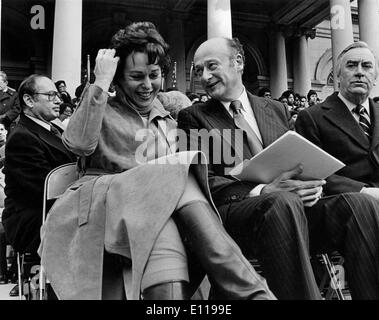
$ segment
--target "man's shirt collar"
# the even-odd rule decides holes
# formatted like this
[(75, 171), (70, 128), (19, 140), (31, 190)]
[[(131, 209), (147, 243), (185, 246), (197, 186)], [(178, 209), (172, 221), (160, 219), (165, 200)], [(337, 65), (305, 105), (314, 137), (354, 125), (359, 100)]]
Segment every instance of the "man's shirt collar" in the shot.
[(49, 131), (51, 131), (51, 126), (50, 124), (43, 121), (34, 117), (30, 116), (25, 114), (26, 118), (27, 117), (42, 127)]
[[(349, 110), (349, 111), (353, 113), (353, 110), (357, 105), (353, 103), (348, 100), (339, 92), (338, 95), (338, 97), (342, 100)], [(368, 114), (369, 116), (370, 114), (369, 101), (368, 97), (361, 105), (365, 108)]]
[[(245, 87), (243, 87), (243, 90), (240, 96), (235, 100), (239, 100), (240, 101), (242, 105), (242, 108), (245, 112), (247, 106), (250, 106), (250, 101), (249, 101)], [(232, 116), (233, 112), (230, 108), (231, 101), (220, 101), (224, 106), (228, 112), (228, 114), (229, 112)]]

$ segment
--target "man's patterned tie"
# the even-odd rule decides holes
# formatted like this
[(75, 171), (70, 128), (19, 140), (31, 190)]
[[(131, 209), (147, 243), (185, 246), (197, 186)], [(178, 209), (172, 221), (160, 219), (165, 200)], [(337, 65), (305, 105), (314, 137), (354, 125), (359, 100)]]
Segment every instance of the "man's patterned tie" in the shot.
[(254, 131), (250, 126), (243, 115), (241, 111), (242, 107), (242, 103), (238, 100), (235, 100), (231, 102), (230, 107), (232, 109), (233, 113), (234, 122), (236, 126), (237, 127), (241, 129), (246, 133), (249, 146), (253, 155), (254, 155), (260, 152), (263, 148), (261, 143), (259, 139)]
[(359, 115), (359, 124), (365, 135), (370, 139), (371, 139), (371, 125), (370, 118), (368, 114), (366, 109), (361, 105), (357, 105), (354, 109), (354, 112)]

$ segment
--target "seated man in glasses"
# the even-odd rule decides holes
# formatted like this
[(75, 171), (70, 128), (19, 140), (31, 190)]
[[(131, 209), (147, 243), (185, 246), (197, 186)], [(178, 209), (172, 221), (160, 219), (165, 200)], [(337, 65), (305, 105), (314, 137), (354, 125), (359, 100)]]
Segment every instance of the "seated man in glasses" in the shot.
[(7, 138), (5, 150), (7, 156), (5, 160), (4, 170), (5, 178), (5, 193), (6, 197), (2, 219), (7, 239), (16, 251), (23, 253), (28, 252), (36, 255), (40, 240), (40, 229), (42, 222), (42, 215), (44, 180), (49, 171), (63, 164), (77, 160), (63, 145), (60, 136), (62, 130), (51, 122), (59, 116), (61, 100), (54, 84), (49, 78), (41, 75), (31, 75), (22, 82), (18, 92), (22, 110), (19, 122)]

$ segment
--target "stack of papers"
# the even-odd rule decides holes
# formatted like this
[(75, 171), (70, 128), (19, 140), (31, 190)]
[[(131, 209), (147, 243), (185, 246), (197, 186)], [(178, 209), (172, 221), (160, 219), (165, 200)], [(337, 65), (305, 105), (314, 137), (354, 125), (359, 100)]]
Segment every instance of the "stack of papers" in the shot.
[(229, 174), (242, 181), (248, 181), (258, 183), (270, 183), (282, 173), (293, 169), (299, 164), (303, 164), (303, 172), (296, 179), (302, 180), (325, 179), (346, 165), (294, 131), (288, 131), (274, 142), (252, 158), (241, 163), (231, 170)]

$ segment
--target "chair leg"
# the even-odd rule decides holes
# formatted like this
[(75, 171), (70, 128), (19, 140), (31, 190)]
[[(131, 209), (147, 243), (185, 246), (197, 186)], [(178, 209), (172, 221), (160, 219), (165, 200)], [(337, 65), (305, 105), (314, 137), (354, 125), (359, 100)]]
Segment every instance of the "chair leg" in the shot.
[(18, 278), (19, 300), (22, 300), (22, 294), (23, 288), (21, 276), (21, 267), (20, 254), (21, 253), (17, 252), (17, 266)]
[(330, 260), (328, 255), (326, 254), (322, 254), (321, 256), (322, 258), (330, 278), (331, 284), (333, 284), (332, 287), (334, 290), (337, 296), (338, 300), (345, 300), (345, 298), (342, 291), (341, 285), (337, 277), (337, 273), (335, 268), (333, 264)]
[(39, 277), (39, 300), (43, 300), (45, 299), (46, 291), (46, 278), (44, 274), (44, 270), (42, 265), (40, 266)]

